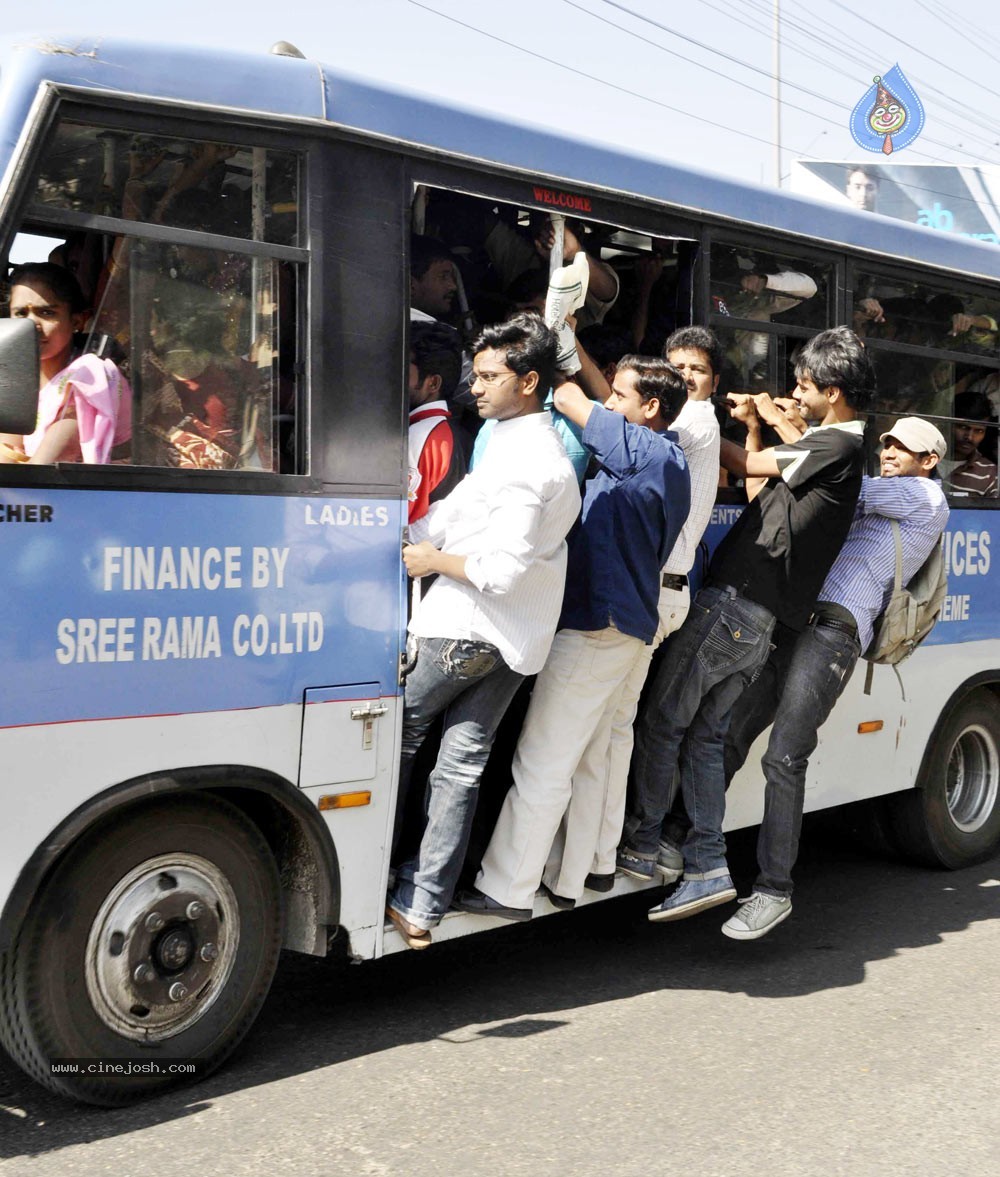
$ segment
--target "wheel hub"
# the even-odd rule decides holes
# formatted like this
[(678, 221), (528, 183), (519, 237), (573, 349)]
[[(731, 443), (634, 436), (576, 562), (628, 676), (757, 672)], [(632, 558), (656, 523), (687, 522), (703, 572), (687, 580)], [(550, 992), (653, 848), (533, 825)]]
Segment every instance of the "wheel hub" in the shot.
[(1000, 755), (993, 734), (985, 727), (975, 723), (967, 727), (954, 743), (949, 759), (947, 774), (946, 799), (949, 812), (956, 826), (965, 833), (975, 832), (988, 821), (994, 810), (1000, 785)]
[(173, 854), (145, 861), (118, 882), (102, 904), (93, 923), (87, 944), (86, 975), (88, 994), (95, 1010), (108, 1027), (131, 1040), (154, 1042), (175, 1036), (199, 1019), (222, 991), (233, 965), (239, 941), (239, 916), (236, 898), (227, 879), (212, 862), (198, 856)]

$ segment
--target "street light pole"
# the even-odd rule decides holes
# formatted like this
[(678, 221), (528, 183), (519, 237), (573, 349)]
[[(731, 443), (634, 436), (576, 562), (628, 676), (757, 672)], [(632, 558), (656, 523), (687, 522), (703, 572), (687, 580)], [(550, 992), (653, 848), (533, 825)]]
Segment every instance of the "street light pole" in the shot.
[(775, 148), (774, 171), (774, 182), (777, 187), (781, 188), (781, 110), (780, 87), (780, 48), (781, 44), (780, 23), (780, 0), (774, 0), (774, 29), (773, 50), (774, 72), (774, 140)]

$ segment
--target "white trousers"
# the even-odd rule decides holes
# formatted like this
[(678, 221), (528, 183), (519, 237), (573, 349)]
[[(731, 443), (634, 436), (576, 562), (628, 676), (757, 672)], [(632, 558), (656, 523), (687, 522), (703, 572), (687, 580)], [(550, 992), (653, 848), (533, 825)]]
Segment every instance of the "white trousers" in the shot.
[(690, 606), (689, 588), (678, 589), (661, 588), (658, 605), (660, 624), (652, 645), (643, 647), (644, 657), (637, 660), (618, 697), (618, 707), (613, 718), (608, 751), (608, 781), (606, 806), (600, 825), (595, 852), (587, 871), (600, 874), (614, 874), (616, 867), (616, 855), (624, 823), (628, 775), (633, 748), (633, 729), (638, 703), (649, 669), (653, 654), (662, 641), (682, 625), (688, 614)]
[(625, 635), (612, 627), (598, 631), (561, 630), (556, 634), (547, 662), (537, 678), (513, 761), (513, 784), (507, 795), (475, 884), (480, 891), (508, 907), (530, 908), (564, 817), (561, 855), (546, 874), (546, 886), (568, 898), (579, 898), (593, 859), (604, 817), (609, 807), (609, 746), (621, 690), (641, 659), (648, 665), (647, 647), (640, 639)]

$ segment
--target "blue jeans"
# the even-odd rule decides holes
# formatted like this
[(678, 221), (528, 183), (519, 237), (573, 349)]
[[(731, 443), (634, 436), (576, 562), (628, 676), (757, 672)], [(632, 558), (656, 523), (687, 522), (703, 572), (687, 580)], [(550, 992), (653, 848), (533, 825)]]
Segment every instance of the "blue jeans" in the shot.
[(684, 848), (686, 876), (721, 873), (726, 864), (722, 825), (725, 809), (724, 741), (732, 706), (769, 656), (774, 617), (767, 609), (739, 595), (729, 587), (710, 586), (699, 591), (683, 627), (672, 637), (637, 730), (633, 761), (635, 796), (628, 847), (643, 855), (656, 855), (662, 824), (672, 801), (674, 779), (679, 765), (685, 806), (692, 821)]
[(800, 634), (784, 634), (766, 668), (734, 706), (726, 747), (727, 781), (743, 763), (755, 738), (773, 721), (767, 748), (761, 762), (766, 781), (764, 813), (757, 846), (759, 872), (754, 889), (782, 898), (792, 895), (791, 872), (797, 857), (804, 804), (806, 768), (818, 741), (818, 732), (848, 683), (861, 652), (858, 636), (825, 625), (811, 624)]
[(397, 815), (397, 828), (401, 817), (417, 752), (435, 719), (443, 713), (443, 730), (437, 762), (428, 779), (425, 797), (425, 827), (417, 854), (399, 865), (390, 904), (413, 924), (424, 929), (434, 927), (449, 908), (465, 857), (477, 803), (480, 780), (500, 721), (524, 676), (510, 669), (495, 646), (485, 642), (464, 639), (419, 638), (415, 665), (406, 680)]

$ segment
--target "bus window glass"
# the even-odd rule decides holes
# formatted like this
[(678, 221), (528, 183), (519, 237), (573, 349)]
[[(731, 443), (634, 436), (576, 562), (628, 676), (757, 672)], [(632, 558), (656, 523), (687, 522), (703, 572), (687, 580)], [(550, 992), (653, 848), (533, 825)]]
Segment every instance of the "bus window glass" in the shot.
[[(138, 464), (212, 470), (229, 469), (282, 470), (282, 449), (288, 447), (284, 423), (294, 411), (294, 397), (288, 400), (279, 369), (282, 286), (287, 300), (291, 284), (282, 282), (282, 263), (218, 251), (191, 248), (172, 249), (146, 243), (132, 246), (127, 295), (133, 313), (132, 372), (136, 398), (134, 463)], [(113, 320), (126, 292), (119, 287), (119, 297), (110, 305)]]
[(875, 413), (876, 436), (890, 427), (898, 417), (915, 415), (932, 419), (947, 436), (947, 423), (951, 416), (955, 393), (955, 365), (950, 361), (939, 357), (897, 352), (872, 348), (872, 356), (877, 376), (877, 394)]
[(59, 126), (36, 183), (36, 203), (73, 211), (136, 220), (285, 245), (298, 244), (298, 194), (297, 161), (295, 154), (205, 140), (181, 139), (103, 128), (66, 121)]
[[(56, 127), (33, 188), (36, 199), (12, 248), (12, 260), (43, 263), (79, 286), (72, 348), (67, 361), (92, 367), (98, 361), (112, 377), (117, 408), (113, 446), (40, 448), (37, 438), (12, 440), (16, 461), (108, 463), (193, 469), (303, 473), (297, 323), (303, 264), (265, 254), (297, 240), (297, 155), (258, 147), (151, 137), (68, 122)], [(88, 412), (70, 382), (43, 382), (39, 429), (45, 424), (45, 406), (58, 393), (55, 420)], [(205, 236), (229, 238), (229, 248), (217, 248)], [(239, 238), (254, 239), (253, 253), (243, 252)]]
[(773, 392), (771, 384), (771, 358), (777, 347), (777, 337), (772, 334), (715, 325), (713, 329), (723, 349), (724, 363), (719, 387), (721, 392)]
[(829, 267), (787, 256), (774, 254), (739, 246), (714, 244), (711, 253), (711, 309), (713, 316), (731, 316), (735, 318), (819, 328), (826, 326), (827, 294), (830, 283)]
[[(286, 262), (223, 251), (82, 233), (68, 238), (51, 238), (49, 257), (77, 274), (88, 312), (72, 343), (71, 362), (92, 355), (124, 377), (118, 395), (128, 397), (131, 437), (120, 436), (106, 453), (65, 454), (52, 460), (162, 466), (216, 470), (247, 469), (287, 473), (303, 471), (297, 448), (295, 331), (296, 267)], [(65, 388), (59, 417), (76, 411)]]
[(952, 351), (962, 351), (993, 358), (998, 358), (998, 322), (1000, 318), (1000, 300), (978, 295), (966, 295), (957, 290), (870, 273), (860, 273), (856, 285), (854, 311), (854, 325), (858, 333), (868, 338)]

